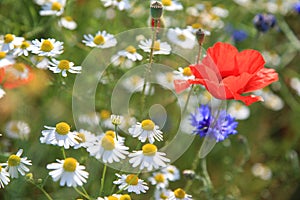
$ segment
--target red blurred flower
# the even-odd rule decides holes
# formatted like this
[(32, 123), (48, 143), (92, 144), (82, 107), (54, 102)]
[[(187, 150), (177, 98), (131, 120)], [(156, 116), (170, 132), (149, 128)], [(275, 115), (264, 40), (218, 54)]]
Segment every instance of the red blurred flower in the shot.
[(262, 56), (258, 51), (249, 49), (240, 52), (233, 46), (226, 43), (219, 42), (207, 50), (207, 55), (200, 64), (190, 65), (190, 67), (195, 79), (186, 80), (175, 80), (174, 83), (176, 92), (180, 92), (188, 87), (192, 84), (199, 84), (204, 85), (209, 92), (215, 97), (219, 99), (229, 99), (242, 100), (247, 106), (258, 101), (263, 101), (262, 97), (253, 95), (243, 96), (242, 94), (254, 91), (265, 87), (273, 82), (278, 80), (278, 74), (272, 69), (264, 68), (265, 61)]

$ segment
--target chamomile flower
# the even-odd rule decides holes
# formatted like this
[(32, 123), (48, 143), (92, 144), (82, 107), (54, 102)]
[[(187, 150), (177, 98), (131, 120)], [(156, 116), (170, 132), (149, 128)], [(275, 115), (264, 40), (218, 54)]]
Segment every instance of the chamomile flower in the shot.
[(11, 75), (13, 79), (18, 79), (22, 80), (30, 78), (29, 77), (29, 72), (30, 74), (29, 67), (24, 64), (25, 63), (18, 62), (16, 63), (15, 63), (6, 68), (6, 73)]
[(42, 16), (46, 16), (53, 15), (59, 16), (63, 14), (65, 5), (66, 5), (66, 0), (51, 0), (48, 2), (44, 2), (46, 3), (42, 5), (42, 10), (38, 13)]
[(111, 7), (109, 6), (116, 7), (121, 11), (124, 10), (129, 10), (131, 7), (129, 0), (101, 0), (104, 4), (105, 7)]
[(71, 132), (70, 129), (70, 125), (65, 122), (61, 122), (56, 124), (56, 127), (44, 126), (44, 127), (49, 130), (43, 130), (42, 133), (42, 137), (40, 138), (40, 142), (42, 143), (55, 145), (62, 146), (66, 149), (75, 145), (79, 143), (76, 141), (80, 139), (76, 136), (76, 132)]
[(97, 200), (131, 200), (131, 199), (130, 195), (126, 194), (112, 194), (112, 195), (102, 198), (103, 197), (98, 197)]
[(52, 170), (49, 174), (55, 182), (59, 180), (60, 180), (60, 186), (64, 186), (73, 187), (81, 186), (88, 181), (85, 179), (87, 179), (89, 175), (89, 173), (85, 171), (85, 166), (79, 164), (76, 159), (72, 158), (73, 157), (68, 157), (69, 158), (67, 158), (63, 160), (56, 159), (57, 163), (52, 163), (47, 165), (47, 169)]
[(100, 116), (100, 122), (102, 126), (106, 128), (113, 129), (114, 127), (114, 126), (111, 121), (111, 112), (108, 110), (104, 109), (102, 110), (101, 110), (99, 114)]
[(6, 133), (7, 137), (15, 139), (20, 139), (27, 140), (29, 136), (30, 131), (30, 127), (29, 126), (26, 122), (22, 121), (11, 121), (6, 124)]
[(136, 60), (141, 61), (143, 59), (142, 55), (139, 54), (134, 46), (131, 45), (129, 46), (124, 50), (119, 51), (118, 53), (120, 56), (124, 56), (129, 59), (133, 61), (138, 61)]
[(23, 154), (23, 149), (21, 149), (15, 154), (13, 154), (9, 156), (7, 163), (3, 164), (3, 166), (6, 166), (6, 172), (7, 170), (11, 178), (18, 178), (19, 176), (18, 171), (23, 177), (25, 174), (25, 172), (29, 172), (29, 168), (25, 165), (32, 165), (31, 160), (27, 160), (27, 157), (21, 158), (22, 152)]
[(11, 34), (6, 34), (3, 39), (4, 40), (0, 40), (0, 46), (2, 46), (1, 51), (6, 52), (13, 50), (15, 47), (16, 46), (21, 45), (21, 44), (24, 39), (23, 37), (16, 37), (15, 35)]
[(133, 61), (127, 58), (126, 56), (120, 55), (118, 53), (114, 55), (111, 58), (111, 62), (114, 66), (118, 66), (123, 67), (127, 69), (131, 68), (133, 65)]
[(6, 185), (10, 182), (9, 175), (9, 174), (4, 167), (3, 169), (0, 163), (0, 188), (4, 188), (4, 185)]
[(171, 72), (168, 72), (164, 73), (157, 73), (156, 78), (157, 82), (163, 87), (174, 90), (174, 79), (175, 77), (173, 73)]
[(76, 139), (78, 143), (79, 144), (76, 144), (72, 147), (75, 149), (82, 148), (80, 147), (86, 148), (97, 139), (95, 135), (88, 131), (83, 129), (80, 129), (80, 130), (76, 132), (76, 135), (78, 139)]
[(248, 107), (243, 104), (239, 102), (232, 102), (229, 106), (227, 111), (228, 111), (229, 114), (233, 117), (238, 120), (244, 120), (248, 118), (250, 114), (250, 110), (249, 107)]
[(132, 75), (132, 76), (125, 78), (122, 83), (123, 87), (129, 91), (131, 93), (142, 91), (143, 86), (144, 82), (144, 78), (143, 78), (140, 76), (136, 75)]
[(123, 139), (120, 141), (116, 140), (114, 135), (109, 134), (105, 134), (105, 135), (100, 136), (96, 141), (88, 146), (87, 149), (91, 156), (93, 156), (97, 159), (101, 159), (104, 163), (109, 163), (118, 162), (122, 159), (125, 159), (129, 148), (124, 145), (123, 146), (124, 141)]
[(53, 58), (52, 58), (50, 62), (49, 61), (50, 66), (48, 67), (50, 71), (52, 71), (54, 73), (62, 73), (62, 74), (63, 77), (67, 77), (67, 71), (71, 73), (77, 73), (75, 74), (81, 73), (82, 66), (74, 66), (74, 63), (67, 60), (60, 60), (60, 61)]
[(160, 141), (164, 140), (163, 139), (163, 134), (159, 129), (159, 128), (152, 120), (148, 119), (147, 119), (140, 122), (142, 123), (138, 122), (134, 125), (128, 130), (130, 134), (134, 137), (138, 137), (138, 138), (141, 142), (145, 142), (147, 139), (150, 143), (154, 143), (155, 140)]
[(157, 189), (167, 188), (169, 183), (167, 178), (164, 173), (159, 172), (157, 172), (152, 174), (154, 175), (148, 178), (148, 179), (151, 183), (153, 186), (154, 184)]
[(170, 194), (168, 198), (168, 200), (192, 200), (192, 196), (187, 194), (186, 193), (183, 189), (179, 188), (177, 189), (170, 193)]
[(13, 54), (15, 56), (22, 56), (20, 55), (28, 56), (29, 54), (30, 47), (31, 43), (29, 41), (23, 40), (21, 44), (15, 47)]
[(32, 62), (37, 68), (42, 69), (48, 69), (49, 63), (49, 59), (47, 57), (34, 55), (35, 56), (31, 56), (31, 58), (30, 58)]
[[(171, 46), (166, 42), (161, 42), (160, 40), (156, 40), (154, 43), (153, 53), (154, 55), (161, 54), (167, 55), (170, 54), (171, 50)], [(145, 52), (151, 52), (152, 40), (152, 39), (141, 40), (139, 47)]]
[(170, 11), (182, 10), (183, 8), (182, 4), (177, 0), (162, 0), (162, 2), (161, 2), (163, 5), (165, 10)]
[(180, 172), (176, 166), (172, 165), (168, 165), (167, 167), (162, 169), (161, 171), (166, 177), (169, 181), (175, 181), (180, 179)]
[(0, 68), (4, 67), (8, 65), (14, 64), (15, 62), (15, 60), (13, 56), (6, 53), (7, 52), (1, 51), (0, 52)]
[(119, 189), (122, 190), (126, 190), (129, 192), (133, 192), (137, 194), (146, 193), (146, 189), (147, 191), (149, 188), (144, 180), (138, 178), (138, 176), (134, 174), (130, 174), (126, 175), (127, 174), (121, 174), (123, 175), (116, 174), (116, 175), (119, 179), (113, 182), (114, 184), (119, 185)]
[(103, 48), (107, 48), (111, 47), (116, 46), (117, 42), (116, 38), (111, 34), (110, 34), (105, 31), (98, 31), (94, 38), (91, 34), (86, 35), (82, 36), (84, 37), (84, 40), (82, 40), (83, 44), (84, 42), (86, 46), (92, 47)]
[(173, 71), (174, 75), (175, 75), (175, 79), (186, 80), (190, 79), (194, 79), (195, 78), (194, 75), (193, 75), (191, 70), (190, 67), (186, 66), (188, 67), (181, 68), (183, 67), (179, 67), (177, 71)]
[(63, 53), (63, 42), (57, 41), (55, 39), (49, 38), (47, 39), (41, 39), (41, 41), (40, 41), (37, 39), (36, 39), (32, 41), (32, 45), (29, 48), (29, 49), (33, 54), (37, 54), (39, 56), (44, 56), (53, 57)]
[(154, 199), (157, 200), (168, 200), (168, 198), (172, 192), (171, 190), (167, 189), (155, 189), (154, 195)]
[(129, 163), (131, 163), (133, 167), (141, 166), (138, 168), (141, 170), (145, 168), (150, 171), (154, 168), (154, 169), (158, 169), (160, 167), (166, 167), (167, 165), (166, 163), (170, 162), (170, 160), (164, 156), (167, 155), (163, 152), (158, 152), (156, 146), (152, 144), (145, 144), (142, 148), (142, 150), (140, 151), (133, 151), (135, 152), (129, 154), (128, 157), (130, 157)]
[(77, 28), (77, 24), (73, 19), (71, 16), (64, 16), (66, 17), (62, 17), (58, 22), (59, 26), (61, 26), (67, 29), (72, 30), (76, 29)]
[(170, 41), (175, 44), (185, 49), (192, 49), (195, 45), (195, 41), (196, 41), (195, 37), (189, 30), (185, 29), (176, 28), (174, 29), (172, 28), (168, 30), (167, 36)]

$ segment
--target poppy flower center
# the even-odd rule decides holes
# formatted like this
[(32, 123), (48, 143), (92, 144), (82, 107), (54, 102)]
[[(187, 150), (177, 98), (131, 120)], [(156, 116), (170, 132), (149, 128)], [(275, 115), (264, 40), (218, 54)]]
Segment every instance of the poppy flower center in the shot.
[(41, 45), (40, 50), (44, 51), (45, 52), (51, 52), (49, 51), (53, 50), (54, 47), (52, 43), (50, 43), (52, 42), (48, 40), (44, 40)]
[(112, 136), (110, 137), (115, 138), (115, 132), (111, 130), (109, 130), (105, 132), (106, 137), (107, 136)]
[(195, 23), (191, 25), (193, 29), (200, 29), (202, 27), (201, 24), (197, 23)]
[(56, 124), (56, 132), (61, 135), (65, 135), (69, 133), (70, 131), (70, 127), (67, 123), (63, 122), (59, 122), (61, 123)]
[(138, 183), (138, 176), (133, 174), (131, 174), (127, 176), (125, 181), (127, 181), (125, 182), (129, 185), (137, 185)]
[(86, 140), (85, 135), (86, 134), (79, 132), (75, 135), (78, 137), (76, 140), (78, 143), (84, 143)]
[(162, 0), (162, 4), (165, 6), (171, 6), (172, 4), (172, 0)]
[(9, 43), (13, 41), (14, 40), (14, 36), (11, 34), (6, 34), (4, 37), (4, 43)]
[(177, 38), (181, 41), (185, 41), (186, 40), (186, 36), (184, 34), (181, 34), (177, 35)]
[(2, 59), (6, 57), (6, 52), (0, 51), (0, 59)]
[(149, 131), (153, 130), (155, 126), (155, 125), (152, 120), (146, 119), (147, 120), (143, 120), (141, 124), (142, 128), (143, 129)]
[(131, 200), (131, 197), (127, 194), (125, 194), (121, 196), (119, 200)]
[(102, 119), (106, 119), (110, 118), (111, 113), (107, 110), (102, 110), (100, 113), (101, 120)]
[(110, 200), (118, 200), (118, 198), (113, 196), (108, 196), (107, 199)]
[(190, 67), (185, 67), (183, 70), (183, 75), (186, 76), (191, 76), (192, 75), (192, 71), (191, 71)]
[(64, 160), (63, 169), (68, 172), (74, 172), (76, 169), (77, 164), (77, 160), (71, 157), (69, 158), (67, 158)]
[(30, 45), (30, 43), (26, 41), (23, 41), (20, 47), (22, 48), (20, 49), (25, 49), (29, 47)]
[(24, 72), (26, 68), (25, 64), (21, 63), (15, 63), (13, 66), (13, 68), (20, 72)]
[(175, 190), (174, 193), (175, 197), (181, 199), (183, 199), (184, 198), (186, 194), (184, 190), (180, 188), (179, 188)]
[(114, 149), (115, 148), (115, 144), (114, 139), (112, 136), (106, 135), (102, 138), (101, 143), (101, 144), (104, 149), (109, 151)]
[(101, 45), (105, 43), (105, 38), (101, 35), (97, 35), (96, 37), (95, 35), (93, 42), (97, 45)]
[(130, 45), (131, 46), (128, 46), (125, 50), (128, 52), (133, 54), (136, 53), (136, 48)]
[(145, 156), (153, 156), (155, 155), (157, 151), (157, 147), (155, 145), (151, 144), (146, 144), (142, 147), (142, 151)]
[(70, 62), (67, 60), (61, 60), (58, 65), (58, 68), (62, 70), (69, 70), (70, 68)]
[(154, 177), (157, 182), (159, 183), (163, 183), (165, 180), (165, 178), (163, 174), (159, 173), (156, 175), (154, 176), (156, 177)]
[(58, 11), (60, 11), (62, 9), (62, 5), (58, 2), (53, 2), (52, 5), (51, 10)]
[(160, 42), (159, 41), (155, 41), (154, 44), (153, 50), (155, 51), (159, 51), (160, 49)]
[(22, 159), (18, 156), (13, 154), (14, 155), (11, 155), (8, 159), (8, 166), (18, 166), (20, 164), (21, 160)]

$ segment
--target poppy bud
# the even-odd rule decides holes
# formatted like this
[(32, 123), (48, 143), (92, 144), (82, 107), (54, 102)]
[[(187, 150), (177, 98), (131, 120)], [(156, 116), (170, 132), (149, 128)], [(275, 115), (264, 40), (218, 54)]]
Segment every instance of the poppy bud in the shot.
[(162, 15), (163, 9), (163, 7), (161, 3), (157, 1), (153, 3), (152, 3), (150, 7), (151, 17), (154, 19), (160, 19)]
[(196, 37), (198, 41), (199, 45), (202, 45), (204, 41), (205, 34), (204, 31), (203, 31), (200, 29), (199, 28), (196, 32)]
[(184, 177), (188, 179), (193, 180), (196, 176), (195, 171), (191, 170), (184, 170), (183, 173)]

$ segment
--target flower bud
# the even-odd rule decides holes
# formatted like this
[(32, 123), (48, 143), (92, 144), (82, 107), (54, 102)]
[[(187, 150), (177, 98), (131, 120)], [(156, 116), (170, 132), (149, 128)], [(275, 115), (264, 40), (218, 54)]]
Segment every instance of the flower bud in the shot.
[(163, 7), (161, 3), (157, 1), (153, 3), (152, 3), (150, 7), (151, 17), (154, 19), (160, 19), (162, 15), (163, 9)]
[(203, 44), (205, 36), (205, 32), (200, 29), (199, 28), (196, 32), (196, 37), (198, 42), (200, 46)]
[(188, 179), (193, 180), (196, 176), (195, 171), (191, 170), (184, 170), (183, 173), (184, 177)]

